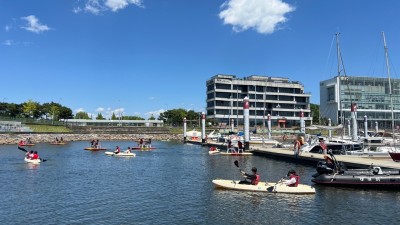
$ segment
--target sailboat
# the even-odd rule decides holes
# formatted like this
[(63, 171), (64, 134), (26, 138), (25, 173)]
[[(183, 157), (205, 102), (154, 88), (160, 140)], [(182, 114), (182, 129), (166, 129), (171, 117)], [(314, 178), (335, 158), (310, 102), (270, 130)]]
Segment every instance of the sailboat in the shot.
[[(386, 61), (387, 71), (389, 86), (389, 91), (391, 110), (392, 128), (392, 132), (393, 140), (395, 140), (394, 125), (394, 117), (393, 104), (392, 91), (390, 74), (390, 70), (388, 56), (388, 49), (386, 43), (385, 35), (383, 31), (382, 33), (384, 45), (385, 55)], [(400, 151), (395, 147), (397, 146), (391, 146), (389, 151), (389, 154), (393, 160), (393, 161), (398, 162), (400, 161)]]

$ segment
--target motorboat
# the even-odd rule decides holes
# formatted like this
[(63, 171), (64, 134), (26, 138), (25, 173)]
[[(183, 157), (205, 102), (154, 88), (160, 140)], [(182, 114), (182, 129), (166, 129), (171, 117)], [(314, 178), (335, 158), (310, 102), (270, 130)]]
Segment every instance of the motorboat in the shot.
[(322, 185), (331, 186), (346, 186), (350, 187), (371, 188), (400, 188), (400, 170), (392, 169), (382, 169), (381, 167), (372, 165), (368, 168), (364, 169), (347, 169), (344, 164), (338, 162), (333, 154), (329, 152), (330, 158), (330, 162), (324, 161), (326, 162), (320, 161), (317, 165), (317, 173), (313, 175), (312, 182)]
[(346, 154), (346, 152), (351, 151), (357, 151), (364, 150), (363, 143), (361, 142), (356, 142), (348, 140), (337, 138), (332, 137), (332, 138), (319, 137), (315, 139), (310, 139), (310, 141), (301, 146), (300, 149), (301, 152), (318, 153), (322, 153), (323, 151), (322, 147), (321, 147), (320, 143), (321, 139), (327, 147), (327, 151), (331, 151), (334, 154)]
[(238, 180), (230, 180), (216, 179), (212, 181), (217, 188), (244, 191), (266, 192), (271, 193), (277, 193), (300, 194), (315, 194), (315, 188), (311, 186), (299, 183), (297, 187), (288, 186), (282, 182), (260, 182), (256, 185), (244, 184), (240, 184)]

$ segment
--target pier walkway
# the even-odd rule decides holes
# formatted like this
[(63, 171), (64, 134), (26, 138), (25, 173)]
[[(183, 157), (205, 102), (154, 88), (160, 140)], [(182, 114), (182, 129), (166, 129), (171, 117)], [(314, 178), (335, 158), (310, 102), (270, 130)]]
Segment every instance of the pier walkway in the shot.
[[(318, 161), (324, 161), (323, 154), (313, 153), (302, 153), (296, 158), (292, 149), (288, 148), (277, 148), (270, 146), (255, 145), (251, 145), (249, 151), (257, 155), (291, 161), (298, 163), (311, 164), (316, 165)], [(387, 157), (379, 156), (372, 156), (364, 155), (366, 156), (344, 155), (334, 155), (339, 162), (343, 162), (347, 167), (362, 168), (368, 168), (372, 163), (374, 167), (375, 166), (379, 166), (384, 169), (400, 169), (400, 163), (392, 160), (389, 155)], [(201, 143), (201, 140), (187, 140), (186, 143), (190, 143), (195, 144), (206, 146), (215, 146), (221, 149), (226, 149), (226, 143), (208, 141), (207, 143)]]

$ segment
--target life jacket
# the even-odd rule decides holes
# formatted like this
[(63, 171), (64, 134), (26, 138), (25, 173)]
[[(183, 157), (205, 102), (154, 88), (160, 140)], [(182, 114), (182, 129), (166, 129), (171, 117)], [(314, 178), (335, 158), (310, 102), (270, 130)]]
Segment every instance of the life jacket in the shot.
[(39, 155), (37, 154), (33, 154), (32, 159), (38, 159), (39, 157)]
[(297, 175), (292, 174), (291, 176), (290, 174), (290, 179), (295, 178), (296, 179), (296, 183), (288, 185), (289, 186), (293, 187), (297, 187), (299, 183), (299, 176)]
[(260, 179), (260, 175), (256, 174), (256, 179), (252, 180), (251, 184), (253, 185), (257, 185), (259, 183)]

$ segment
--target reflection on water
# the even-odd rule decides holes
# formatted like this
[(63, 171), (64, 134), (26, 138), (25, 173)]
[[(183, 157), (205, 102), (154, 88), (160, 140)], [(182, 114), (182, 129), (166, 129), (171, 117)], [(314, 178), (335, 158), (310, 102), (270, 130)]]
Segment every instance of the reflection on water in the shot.
[[(257, 167), (263, 181), (275, 182), (285, 176), (289, 169), (295, 169), (301, 177), (301, 182), (312, 186), (311, 175), (316, 171), (313, 167), (256, 156), (249, 157), (208, 155), (208, 149), (200, 146), (166, 142), (153, 143), (159, 149), (152, 151), (136, 151), (137, 156), (133, 158), (114, 157), (106, 156), (103, 151), (94, 152), (81, 150), (87, 146), (86, 142), (72, 142), (63, 146), (39, 144), (34, 147), (47, 161), (37, 165), (23, 163), (24, 154), (13, 146), (0, 146), (0, 153), (3, 163), (0, 167), (0, 178), (2, 182), (0, 186), (0, 221), (4, 224), (330, 224), (334, 223), (357, 224), (397, 224), (396, 216), (388, 216), (400, 199), (399, 191), (362, 190), (347, 188), (333, 188), (316, 186), (317, 193), (313, 195), (278, 194), (261, 192), (244, 192), (215, 189), (211, 181), (216, 178), (241, 180), (240, 169), (249, 172), (253, 165)], [(103, 141), (101, 145), (112, 149), (115, 145), (132, 147), (132, 143), (124, 141)], [(234, 164), (235, 160), (239, 162), (240, 170)]]

